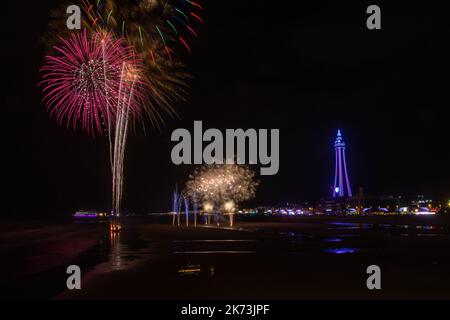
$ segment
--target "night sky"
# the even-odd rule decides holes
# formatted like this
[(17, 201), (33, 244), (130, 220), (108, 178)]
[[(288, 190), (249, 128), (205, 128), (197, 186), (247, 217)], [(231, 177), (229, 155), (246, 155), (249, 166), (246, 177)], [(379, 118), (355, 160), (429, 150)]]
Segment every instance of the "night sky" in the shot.
[[(194, 120), (202, 120), (205, 128), (279, 128), (281, 133), (280, 150), (280, 173), (276, 176), (259, 177), (261, 183), (256, 200), (246, 205), (267, 205), (288, 202), (314, 201), (329, 195), (333, 177), (333, 143), (337, 128), (342, 130), (346, 141), (351, 185), (355, 192), (361, 185), (367, 194), (412, 196), (420, 194), (439, 199), (450, 198), (449, 107), (450, 103), (450, 31), (448, 12), (437, 2), (391, 1), (390, 5), (381, 2), (349, 1), (208, 1), (205, 25), (190, 57), (186, 61), (193, 76), (188, 102), (176, 105), (180, 119), (166, 118), (166, 126), (159, 132), (138, 130), (130, 135), (125, 170), (126, 178), (124, 208), (140, 213), (168, 211), (175, 182), (183, 185), (193, 168), (188, 166), (177, 167), (170, 162), (171, 131), (180, 127), (192, 130)], [(46, 29), (49, 10), (61, 1), (41, 1), (9, 3), (2, 13), (2, 70), (3, 80), (1, 100), (2, 126), (4, 141), (2, 183), (5, 187), (2, 215), (16, 217), (37, 217), (67, 214), (78, 209), (106, 209), (110, 207), (110, 178), (107, 138), (91, 138), (81, 132), (58, 127), (41, 102), (42, 96), (37, 86), (45, 52), (38, 41)], [(382, 11), (382, 30), (371, 31), (366, 28), (366, 7), (371, 4), (379, 4)]]

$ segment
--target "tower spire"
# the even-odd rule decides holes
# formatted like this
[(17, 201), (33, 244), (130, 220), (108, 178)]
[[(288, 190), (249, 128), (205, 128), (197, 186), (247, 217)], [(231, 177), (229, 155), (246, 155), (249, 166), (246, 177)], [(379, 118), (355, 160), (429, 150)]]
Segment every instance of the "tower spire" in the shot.
[(349, 181), (347, 167), (346, 163), (345, 148), (346, 146), (342, 135), (341, 130), (338, 130), (336, 138), (334, 145), (335, 153), (335, 172), (333, 192), (333, 197), (346, 197), (344, 196), (352, 197), (352, 194)]

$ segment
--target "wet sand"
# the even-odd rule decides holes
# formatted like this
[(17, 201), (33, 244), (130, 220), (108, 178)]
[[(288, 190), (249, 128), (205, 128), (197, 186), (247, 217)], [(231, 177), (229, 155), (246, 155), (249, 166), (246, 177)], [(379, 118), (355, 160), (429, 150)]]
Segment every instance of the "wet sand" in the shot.
[[(129, 226), (141, 242), (141, 248), (134, 250), (129, 248), (126, 243), (112, 252), (111, 259), (86, 276), (83, 290), (78, 292), (65, 292), (57, 297), (63, 299), (283, 299), (398, 299), (406, 298), (421, 299), (450, 298), (450, 260), (448, 220), (411, 218), (405, 219), (367, 218), (358, 220), (348, 219), (312, 217), (293, 221), (277, 222), (243, 222), (236, 224), (240, 231), (225, 230), (213, 227), (174, 227), (166, 225), (138, 224)], [(373, 263), (382, 268), (382, 290), (374, 292), (366, 288), (366, 268)], [(201, 275), (179, 276), (176, 271), (188, 265), (201, 265)]]
[[(131, 219), (126, 222), (126, 230), (120, 235), (107, 235), (102, 239), (103, 245), (90, 247), (89, 254), (75, 255), (69, 260), (77, 262), (83, 271), (82, 290), (78, 291), (63, 290), (66, 276), (61, 267), (59, 277), (53, 277), (49, 284), (60, 289), (57, 293), (53, 292), (45, 297), (59, 299), (228, 299), (446, 299), (450, 298), (450, 219), (445, 217), (296, 217), (291, 219), (253, 219), (249, 221), (237, 221), (235, 231), (214, 226), (176, 227), (167, 224), (159, 224), (143, 219)], [(382, 291), (369, 291), (366, 286), (366, 268), (373, 264), (381, 266), (382, 275)], [(179, 275), (178, 270), (193, 266), (201, 269), (198, 275)], [(35, 277), (43, 274), (36, 271)], [(24, 294), (29, 289), (22, 287)]]

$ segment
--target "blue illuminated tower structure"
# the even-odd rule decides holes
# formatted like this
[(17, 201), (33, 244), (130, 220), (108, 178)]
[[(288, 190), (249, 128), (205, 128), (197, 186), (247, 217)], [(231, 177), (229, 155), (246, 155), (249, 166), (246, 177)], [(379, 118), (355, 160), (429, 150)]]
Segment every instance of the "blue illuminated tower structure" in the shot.
[(340, 130), (338, 130), (337, 135), (334, 146), (335, 152), (335, 172), (333, 192), (333, 198), (340, 197), (352, 197), (352, 194), (348, 176), (345, 152), (345, 144)]

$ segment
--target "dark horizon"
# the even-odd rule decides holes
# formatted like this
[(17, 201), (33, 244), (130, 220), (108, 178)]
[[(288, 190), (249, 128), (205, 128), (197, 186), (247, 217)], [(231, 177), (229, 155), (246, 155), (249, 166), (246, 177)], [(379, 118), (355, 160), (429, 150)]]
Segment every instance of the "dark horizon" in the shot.
[[(333, 175), (333, 142), (338, 129), (342, 130), (347, 146), (350, 180), (355, 193), (361, 185), (366, 194), (415, 196), (419, 194), (438, 200), (450, 199), (450, 153), (448, 149), (450, 130), (448, 116), (450, 63), (449, 30), (446, 25), (446, 11), (437, 4), (402, 2), (382, 4), (382, 30), (370, 31), (365, 27), (367, 0), (356, 5), (322, 0), (313, 4), (302, 4), (286, 1), (276, 6), (241, 1), (224, 4), (206, 2), (206, 22), (187, 64), (193, 76), (187, 102), (176, 106), (180, 119), (167, 119), (162, 131), (137, 129), (129, 138), (126, 158), (124, 210), (150, 212), (169, 210), (172, 192), (176, 183), (183, 184), (194, 169), (189, 166), (174, 166), (170, 159), (171, 148), (170, 135), (175, 128), (192, 129), (194, 120), (202, 120), (205, 128), (253, 128), (280, 129), (280, 170), (277, 176), (257, 177), (261, 182), (256, 199), (247, 204), (269, 205), (290, 202), (314, 201), (329, 196)], [(110, 207), (110, 179), (107, 139), (60, 127), (49, 116), (41, 102), (42, 94), (37, 86), (45, 52), (39, 41), (47, 27), (49, 9), (64, 1), (31, 2), (26, 10), (16, 3), (8, 3), (7, 16), (3, 18), (9, 26), (2, 38), (7, 49), (2, 50), (3, 71), (8, 82), (2, 95), (2, 112), (6, 141), (6, 212), (13, 217), (36, 217), (57, 215), (79, 209), (104, 209)], [(19, 11), (23, 22), (16, 22)]]

